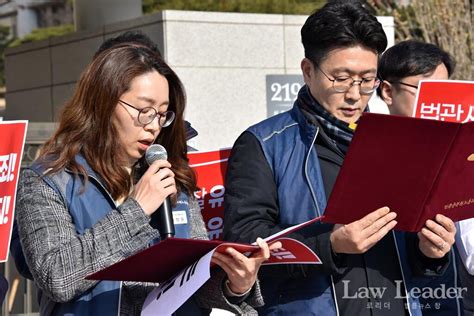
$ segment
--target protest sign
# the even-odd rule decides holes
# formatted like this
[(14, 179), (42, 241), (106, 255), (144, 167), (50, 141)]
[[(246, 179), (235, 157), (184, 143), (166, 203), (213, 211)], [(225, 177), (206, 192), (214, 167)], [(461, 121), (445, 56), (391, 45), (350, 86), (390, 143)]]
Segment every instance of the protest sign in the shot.
[(11, 236), (14, 217), (15, 203), (15, 199), (19, 174), (26, 134), (27, 126), (27, 121), (0, 121), (0, 133), (1, 137), (0, 144), (0, 262), (5, 262), (8, 258), (8, 252)]
[(192, 152), (188, 153), (189, 162), (191, 167), (195, 170), (197, 177), (197, 185), (199, 190), (195, 192), (195, 196), (199, 204), (206, 227), (209, 235), (209, 239), (222, 239), (222, 234), (224, 211), (224, 195), (225, 191), (224, 184), (225, 174), (227, 167), (227, 161), (230, 155), (231, 149), (222, 149), (220, 150), (201, 152)]

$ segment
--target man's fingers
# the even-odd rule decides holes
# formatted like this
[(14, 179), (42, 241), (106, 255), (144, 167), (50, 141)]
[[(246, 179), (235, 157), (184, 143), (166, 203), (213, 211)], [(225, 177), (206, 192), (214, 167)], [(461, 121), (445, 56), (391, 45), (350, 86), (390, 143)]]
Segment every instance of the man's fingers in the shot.
[(450, 218), (445, 216), (441, 214), (437, 214), (435, 218), (436, 222), (442, 225), (448, 232), (452, 233), (456, 233), (456, 228), (454, 223)]
[(391, 211), (388, 207), (382, 207), (370, 213), (361, 219), (355, 222), (361, 225), (361, 229), (364, 229), (369, 226), (376, 222), (377, 220), (386, 215)]
[(428, 241), (425, 236), (421, 233), (421, 232), (420, 230), (417, 234), (419, 241), (422, 242)]
[(427, 240), (428, 241), (432, 243), (434, 247), (438, 247), (436, 248), (443, 250), (446, 250), (444, 249), (447, 245), (446, 241), (438, 235), (433, 232), (425, 227), (423, 227), (421, 231), (421, 233)]
[(364, 229), (364, 233), (367, 233), (367, 237), (371, 236), (379, 231), (389, 223), (395, 219), (397, 215), (395, 212), (389, 212), (378, 219), (369, 226)]
[(430, 231), (444, 240), (448, 237), (449, 233), (443, 226), (432, 220), (427, 220), (425, 224), (426, 228)]
[(398, 221), (392, 220), (391, 220), (379, 229), (369, 237), (366, 240), (365, 244), (365, 248), (369, 249), (379, 241), (396, 226), (397, 222)]
[[(447, 217), (438, 214), (436, 217), (436, 222), (431, 220), (427, 220), (425, 224), (428, 229), (432, 232), (440, 237), (449, 247), (454, 244), (454, 236), (456, 232), (456, 229), (453, 221)], [(441, 247), (441, 243), (437, 246)]]
[(418, 232), (419, 243), (419, 247), (422, 252), (427, 256), (431, 258), (440, 258), (446, 254), (450, 247), (445, 241), (439, 240), (435, 243), (428, 237), (426, 235), (427, 231), (429, 234), (429, 230), (423, 227), (422, 231)]

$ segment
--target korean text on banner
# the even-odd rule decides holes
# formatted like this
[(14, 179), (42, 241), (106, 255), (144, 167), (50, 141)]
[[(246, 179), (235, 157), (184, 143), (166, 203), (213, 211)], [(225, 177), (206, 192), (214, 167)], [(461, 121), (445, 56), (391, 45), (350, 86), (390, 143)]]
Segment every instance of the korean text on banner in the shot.
[(23, 149), (26, 135), (27, 125), (27, 121), (2, 121), (0, 124), (0, 135), (2, 136), (0, 142), (0, 262), (5, 262), (8, 258), (8, 252), (12, 229), (14, 216), (16, 191), (21, 163), (21, 158), (23, 154)]
[(429, 80), (421, 80), (417, 94), (413, 117), (422, 118), (450, 122), (464, 122), (474, 121), (474, 81), (469, 81), (441, 80), (437, 81)]
[(209, 239), (222, 239), (222, 235), (224, 211), (224, 195), (225, 191), (224, 184), (225, 175), (227, 167), (227, 161), (230, 155), (231, 148), (205, 152), (192, 152), (188, 153), (189, 163), (196, 173), (197, 177), (197, 185), (199, 190), (195, 192), (195, 196), (199, 204), (206, 227), (209, 235)]

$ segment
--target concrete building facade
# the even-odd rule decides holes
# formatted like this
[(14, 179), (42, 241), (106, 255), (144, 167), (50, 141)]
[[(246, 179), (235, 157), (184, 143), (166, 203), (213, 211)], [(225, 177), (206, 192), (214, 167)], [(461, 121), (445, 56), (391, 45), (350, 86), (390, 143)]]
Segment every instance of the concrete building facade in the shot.
[(12, 0), (6, 1), (0, 1), (0, 24), (12, 27), (12, 36), (20, 38), (28, 34), (34, 29), (42, 27), (47, 27), (64, 24), (73, 24), (72, 7), (67, 0)]
[[(267, 106), (266, 77), (270, 75), (300, 75), (300, 61), (304, 57), (299, 32), (307, 16), (268, 14), (248, 14), (180, 11), (164, 11), (159, 13), (104, 26), (99, 29), (79, 32), (38, 42), (26, 44), (6, 50), (6, 67), (5, 71), (7, 86), (5, 119), (27, 119), (33, 122), (54, 122), (63, 103), (68, 99), (81, 72), (101, 43), (106, 39), (127, 30), (140, 29), (158, 43), (164, 57), (182, 80), (187, 91), (188, 101), (186, 117), (200, 133), (193, 146), (205, 150), (231, 146), (236, 137), (248, 126), (267, 117)], [(394, 42), (393, 17), (379, 17), (388, 35), (390, 46)]]

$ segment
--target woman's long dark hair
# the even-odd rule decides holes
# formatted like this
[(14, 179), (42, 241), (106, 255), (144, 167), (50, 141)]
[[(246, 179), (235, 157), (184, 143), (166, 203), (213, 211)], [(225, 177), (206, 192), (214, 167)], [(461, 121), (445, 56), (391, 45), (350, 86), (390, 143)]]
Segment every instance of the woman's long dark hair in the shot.
[(160, 56), (148, 49), (131, 45), (113, 46), (95, 57), (82, 74), (72, 97), (65, 105), (60, 115), (58, 131), (45, 143), (40, 156), (51, 174), (66, 167), (77, 174), (81, 174), (87, 179), (86, 172), (75, 160), (76, 155), (82, 154), (90, 166), (102, 179), (106, 187), (114, 199), (128, 195), (132, 185), (132, 180), (128, 171), (123, 167), (124, 152), (118, 139), (118, 134), (111, 119), (120, 96), (129, 90), (131, 82), (136, 77), (151, 71), (156, 71), (167, 79), (169, 86), (169, 110), (176, 112), (176, 118), (170, 126), (161, 130), (156, 142), (161, 144), (168, 150), (168, 160), (172, 165), (178, 189), (192, 195), (196, 188), (196, 176), (188, 164), (184, 122), (185, 92), (181, 82), (175, 73), (164, 61)]

